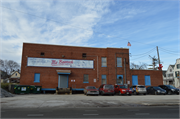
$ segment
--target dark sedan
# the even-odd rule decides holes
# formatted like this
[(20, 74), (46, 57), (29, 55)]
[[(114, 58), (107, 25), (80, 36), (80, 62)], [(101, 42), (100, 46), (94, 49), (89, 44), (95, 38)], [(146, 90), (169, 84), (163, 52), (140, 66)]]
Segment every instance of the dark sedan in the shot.
[(164, 94), (165, 95), (166, 94), (166, 90), (163, 89), (157, 86), (151, 86), (147, 88), (147, 94), (155, 94), (153, 95)]
[(176, 94), (179, 95), (179, 89), (174, 87), (171, 85), (159, 85), (159, 87), (160, 87), (165, 90), (166, 90), (166, 93), (170, 95), (172, 94)]

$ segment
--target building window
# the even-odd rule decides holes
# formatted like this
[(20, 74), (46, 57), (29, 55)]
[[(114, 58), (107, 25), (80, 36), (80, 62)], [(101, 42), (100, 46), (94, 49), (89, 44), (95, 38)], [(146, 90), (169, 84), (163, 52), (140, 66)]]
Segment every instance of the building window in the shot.
[(89, 83), (89, 75), (85, 74), (84, 73), (84, 78), (83, 83)]
[(172, 69), (170, 69), (170, 72), (172, 72)]
[(42, 53), (39, 55), (44, 56), (44, 52), (40, 52)]
[(173, 77), (173, 74), (168, 74), (168, 77)]
[(107, 58), (106, 57), (102, 57), (101, 60), (102, 67), (107, 67)]
[(122, 58), (118, 57), (117, 58), (117, 67), (122, 67)]
[(106, 80), (106, 75), (102, 75), (102, 84), (106, 84), (107, 83)]
[(34, 76), (34, 82), (40, 82), (40, 73), (35, 73)]
[(17, 73), (14, 75), (17, 76)]
[(146, 75), (145, 78), (145, 86), (151, 86), (151, 80), (149, 75)]
[(175, 73), (175, 77), (178, 77), (179, 75), (179, 71), (176, 71)]
[(180, 69), (180, 64), (177, 64), (177, 69)]
[(122, 85), (123, 83), (123, 75), (117, 75), (117, 79), (116, 82), (118, 85)]

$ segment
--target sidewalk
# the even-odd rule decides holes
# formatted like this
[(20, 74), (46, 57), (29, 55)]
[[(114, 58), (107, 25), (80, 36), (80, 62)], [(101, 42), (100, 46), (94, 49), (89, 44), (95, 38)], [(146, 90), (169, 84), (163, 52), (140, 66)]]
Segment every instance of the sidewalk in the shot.
[(65, 108), (69, 108), (94, 107), (110, 107), (129, 106), (178, 106), (180, 103), (180, 96), (178, 95), (149, 95), (143, 96), (145, 95), (141, 95), (133, 96), (135, 95), (129, 96), (117, 96), (119, 95), (111, 96), (86, 96), (82, 94), (65, 95), (45, 94), (30, 94), (28, 95), (15, 95), (14, 97), (2, 98), (1, 99), (1, 108), (41, 108), (50, 107)]

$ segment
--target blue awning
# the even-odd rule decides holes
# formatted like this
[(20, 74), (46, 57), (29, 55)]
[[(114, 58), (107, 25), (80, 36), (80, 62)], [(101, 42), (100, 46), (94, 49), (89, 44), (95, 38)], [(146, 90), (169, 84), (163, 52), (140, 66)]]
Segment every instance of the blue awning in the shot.
[(56, 70), (58, 75), (60, 74), (64, 74), (68, 75), (71, 74), (71, 70)]

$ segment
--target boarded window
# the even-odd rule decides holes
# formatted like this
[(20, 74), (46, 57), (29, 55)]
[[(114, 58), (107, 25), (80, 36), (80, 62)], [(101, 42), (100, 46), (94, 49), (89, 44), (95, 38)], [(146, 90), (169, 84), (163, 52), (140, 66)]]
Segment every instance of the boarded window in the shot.
[(102, 57), (101, 60), (102, 67), (107, 67), (107, 58), (106, 57)]
[(145, 78), (145, 86), (151, 86), (151, 80), (149, 75), (146, 75)]
[(83, 83), (89, 83), (89, 75), (88, 74), (84, 74), (84, 78)]
[(132, 75), (132, 85), (138, 85), (138, 76), (136, 75)]
[(34, 76), (34, 82), (40, 82), (40, 73), (35, 73)]

